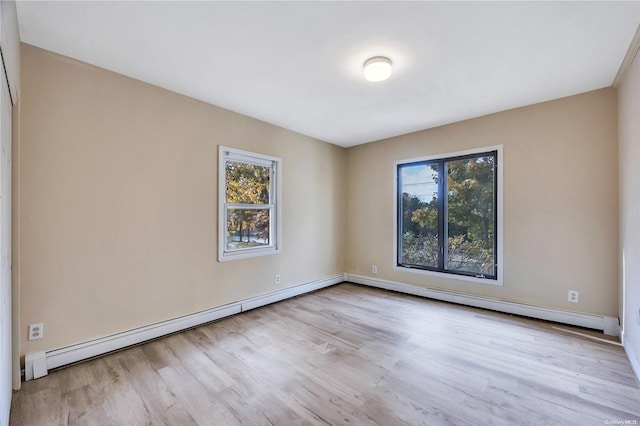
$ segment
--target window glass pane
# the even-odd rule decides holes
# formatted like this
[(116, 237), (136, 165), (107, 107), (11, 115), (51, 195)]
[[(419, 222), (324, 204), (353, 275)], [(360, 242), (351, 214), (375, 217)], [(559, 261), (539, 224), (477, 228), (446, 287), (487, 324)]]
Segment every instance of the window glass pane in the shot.
[(438, 243), (438, 164), (426, 164), (422, 163), (403, 166), (399, 169), (401, 186), (398, 191), (402, 194), (401, 203), (401, 253), (399, 263), (406, 264), (437, 268), (439, 248)]
[(495, 254), (494, 249), (495, 232), (494, 228), (495, 196), (494, 192), (495, 188), (494, 156), (485, 156), (470, 159), (456, 160), (447, 162), (447, 232), (445, 269), (482, 275), (494, 275)]
[(225, 166), (226, 192), (226, 203), (233, 204), (269, 204), (270, 197), (269, 193), (270, 187), (270, 175), (271, 167), (240, 162), (227, 161)]
[(227, 239), (226, 250), (233, 250), (266, 246), (270, 246), (269, 224), (270, 226), (270, 209), (228, 209), (227, 214)]

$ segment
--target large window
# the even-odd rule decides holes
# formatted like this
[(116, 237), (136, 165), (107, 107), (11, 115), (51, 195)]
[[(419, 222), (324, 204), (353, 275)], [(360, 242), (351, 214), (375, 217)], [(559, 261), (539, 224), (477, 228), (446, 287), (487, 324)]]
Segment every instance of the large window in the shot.
[(280, 252), (280, 194), (279, 185), (281, 160), (278, 158), (220, 146), (219, 153), (219, 261), (272, 254)]
[(397, 163), (397, 267), (452, 274), (483, 280), (498, 280), (499, 265), (498, 248), (498, 149), (449, 156), (442, 158), (431, 158)]

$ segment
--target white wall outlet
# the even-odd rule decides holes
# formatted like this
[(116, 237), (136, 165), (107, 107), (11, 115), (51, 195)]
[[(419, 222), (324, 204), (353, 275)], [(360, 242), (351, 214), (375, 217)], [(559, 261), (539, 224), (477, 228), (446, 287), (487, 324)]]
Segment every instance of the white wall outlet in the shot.
[(569, 290), (568, 293), (568, 301), (572, 303), (579, 303), (579, 292), (575, 290)]
[(377, 274), (377, 267), (376, 265), (372, 265), (372, 272), (373, 274)]
[(29, 331), (28, 340), (34, 340), (43, 338), (43, 323), (36, 323), (38, 324), (33, 324), (29, 325)]
[(276, 274), (274, 278), (274, 282), (277, 286), (278, 285), (281, 283), (281, 278), (280, 274)]

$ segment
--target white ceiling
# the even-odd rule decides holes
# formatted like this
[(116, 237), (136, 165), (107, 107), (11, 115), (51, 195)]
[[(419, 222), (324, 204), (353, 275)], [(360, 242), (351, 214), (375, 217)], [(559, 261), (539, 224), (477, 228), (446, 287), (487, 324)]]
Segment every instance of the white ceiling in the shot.
[[(611, 86), (640, 21), (640, 2), (203, 2), (98, 2), (18, 1), (18, 20), (22, 41), (329, 142), (346, 147), (534, 103)], [(387, 55), (394, 62), (394, 75), (384, 83), (369, 83), (362, 78), (362, 64), (371, 56)]]

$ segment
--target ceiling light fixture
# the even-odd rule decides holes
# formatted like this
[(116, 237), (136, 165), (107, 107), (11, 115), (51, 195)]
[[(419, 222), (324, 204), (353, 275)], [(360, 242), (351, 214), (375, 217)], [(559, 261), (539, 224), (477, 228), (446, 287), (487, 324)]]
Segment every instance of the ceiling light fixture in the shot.
[(364, 78), (369, 81), (374, 82), (384, 81), (389, 78), (392, 72), (392, 63), (390, 59), (386, 57), (379, 56), (368, 59), (364, 64)]

